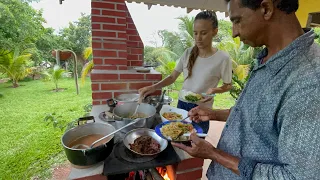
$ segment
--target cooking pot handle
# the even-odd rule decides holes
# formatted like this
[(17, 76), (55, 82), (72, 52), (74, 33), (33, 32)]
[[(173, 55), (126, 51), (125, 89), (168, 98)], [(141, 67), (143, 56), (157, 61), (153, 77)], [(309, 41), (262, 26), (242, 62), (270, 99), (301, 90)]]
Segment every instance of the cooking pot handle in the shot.
[(100, 152), (108, 146), (107, 144), (104, 144), (97, 147), (94, 147), (89, 149), (83, 150), (83, 152), (85, 156), (89, 156), (98, 152)]
[(111, 108), (112, 106), (113, 108), (116, 107), (117, 103), (118, 102), (113, 99), (107, 99), (107, 101), (106, 101), (108, 106)]
[(87, 117), (82, 117), (78, 119), (78, 126), (79, 126), (81, 121), (84, 121), (93, 120), (94, 123), (95, 121), (94, 116), (85, 116)]

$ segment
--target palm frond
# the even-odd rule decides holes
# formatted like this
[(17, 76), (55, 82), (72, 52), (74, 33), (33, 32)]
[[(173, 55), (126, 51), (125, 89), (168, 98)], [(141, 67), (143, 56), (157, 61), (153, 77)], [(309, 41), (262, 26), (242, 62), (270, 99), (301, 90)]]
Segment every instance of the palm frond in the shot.
[(86, 77), (91, 70), (93, 69), (94, 65), (93, 61), (89, 61), (89, 62), (85, 64), (82, 70), (81, 75), (81, 79), (82, 85), (84, 85)]
[(88, 47), (83, 51), (83, 55), (84, 59), (88, 60), (92, 60), (92, 47)]

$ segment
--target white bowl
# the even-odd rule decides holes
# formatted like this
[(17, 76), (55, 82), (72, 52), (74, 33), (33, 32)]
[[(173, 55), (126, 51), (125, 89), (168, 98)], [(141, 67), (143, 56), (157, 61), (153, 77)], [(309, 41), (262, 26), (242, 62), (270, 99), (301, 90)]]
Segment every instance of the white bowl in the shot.
[[(161, 111), (160, 109), (160, 114), (162, 121), (162, 122), (171, 121), (167, 119), (162, 116), (163, 113), (168, 112), (175, 112), (182, 115), (183, 119), (187, 117), (188, 115), (188, 111), (181, 109), (173, 107), (169, 105), (163, 105)], [(184, 121), (189, 122), (190, 122), (192, 121), (188, 118)]]

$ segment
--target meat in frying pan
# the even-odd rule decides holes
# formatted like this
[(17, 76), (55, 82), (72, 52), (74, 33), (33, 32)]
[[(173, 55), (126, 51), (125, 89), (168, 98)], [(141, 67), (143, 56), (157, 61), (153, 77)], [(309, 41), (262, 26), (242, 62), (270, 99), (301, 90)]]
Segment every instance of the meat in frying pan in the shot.
[(160, 151), (160, 145), (156, 140), (149, 136), (145, 135), (140, 137), (136, 139), (135, 139), (133, 144), (128, 144), (130, 145), (130, 149), (138, 153), (143, 154), (152, 154), (159, 153)]

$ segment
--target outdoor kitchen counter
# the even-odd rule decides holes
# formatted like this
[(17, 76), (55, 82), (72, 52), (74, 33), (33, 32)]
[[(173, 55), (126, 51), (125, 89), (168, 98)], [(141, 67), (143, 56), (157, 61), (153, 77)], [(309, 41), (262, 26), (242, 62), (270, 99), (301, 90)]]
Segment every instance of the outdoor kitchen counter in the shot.
[[(100, 176), (103, 172), (104, 163), (102, 162), (101, 162), (96, 165), (89, 168), (83, 169), (72, 168), (70, 173), (68, 179), (76, 179), (88, 177)], [(95, 117), (95, 121), (99, 123), (108, 123), (101, 120), (100, 121), (99, 115), (101, 112), (109, 110), (109, 107), (106, 105), (96, 105), (95, 107), (94, 105), (90, 114), (91, 115)], [(191, 156), (185, 152), (179, 149), (174, 147), (174, 149), (181, 161), (187, 159), (192, 158), (192, 156)]]

